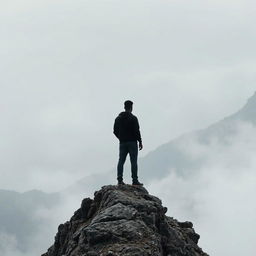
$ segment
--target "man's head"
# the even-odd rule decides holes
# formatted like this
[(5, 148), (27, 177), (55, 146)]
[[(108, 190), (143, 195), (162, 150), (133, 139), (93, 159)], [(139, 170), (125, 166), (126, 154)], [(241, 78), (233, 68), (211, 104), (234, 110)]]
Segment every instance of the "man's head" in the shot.
[(129, 100), (128, 100), (124, 102), (124, 107), (125, 111), (130, 112), (132, 112), (133, 106), (133, 102)]

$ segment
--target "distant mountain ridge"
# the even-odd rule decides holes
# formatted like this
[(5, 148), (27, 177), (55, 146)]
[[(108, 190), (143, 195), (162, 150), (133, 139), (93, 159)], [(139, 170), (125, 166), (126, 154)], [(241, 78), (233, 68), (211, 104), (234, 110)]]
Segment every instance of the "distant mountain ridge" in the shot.
[(231, 118), (238, 120), (242, 120), (255, 124), (256, 122), (256, 91), (253, 96), (249, 98), (245, 106), (239, 111), (238, 112), (231, 116)]
[(170, 173), (170, 170), (175, 170), (176, 173), (183, 176), (194, 170), (197, 170), (201, 167), (204, 160), (199, 158), (197, 159), (189, 157), (181, 146), (182, 144), (186, 144), (186, 141), (194, 140), (199, 144), (206, 146), (210, 144), (213, 139), (218, 141), (221, 144), (229, 143), (228, 142), (231, 136), (235, 137), (239, 130), (239, 124), (244, 123), (250, 124), (254, 126), (256, 125), (256, 91), (253, 96), (249, 98), (246, 104), (242, 109), (205, 129), (194, 131), (183, 135), (171, 141), (160, 146), (156, 149), (140, 159), (140, 174), (146, 182), (148, 182), (153, 179), (163, 178)]
[[(45, 225), (47, 221), (35, 216), (38, 209), (45, 208), (51, 208), (57, 205), (60, 201), (59, 195), (57, 193), (53, 194), (48, 194), (41, 191), (36, 190), (28, 191), (24, 193), (19, 193), (14, 191), (4, 190), (0, 190), (0, 203), (1, 207), (0, 214), (0, 233), (5, 234), (11, 237), (15, 238), (17, 249), (23, 252), (27, 251), (31, 239), (40, 228), (41, 225)], [(1, 244), (0, 247), (1, 250)]]

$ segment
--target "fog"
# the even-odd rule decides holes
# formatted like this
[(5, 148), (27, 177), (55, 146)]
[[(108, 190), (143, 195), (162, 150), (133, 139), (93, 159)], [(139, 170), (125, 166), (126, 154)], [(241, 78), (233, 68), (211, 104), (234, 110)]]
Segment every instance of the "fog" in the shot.
[[(255, 73), (256, 60), (255, 51), (256, 36), (255, 29), (256, 18), (254, 14), (256, 3), (250, 0), (203, 0), (186, 1), (182, 0), (136, 1), (101, 0), (87, 1), (55, 0), (22, 1), (10, 0), (1, 2), (0, 52), (1, 56), (0, 99), (1, 116), (0, 121), (0, 188), (22, 192), (33, 189), (51, 192), (62, 191), (84, 177), (107, 171), (116, 166), (118, 151), (118, 142), (112, 132), (114, 119), (123, 109), (123, 102), (128, 99), (134, 101), (134, 114), (139, 118), (144, 148), (138, 155), (142, 157), (159, 146), (187, 132), (205, 127), (237, 111), (255, 91), (256, 78)], [(194, 222), (196, 231), (201, 235), (200, 246), (212, 255), (255, 255), (252, 246), (255, 207), (252, 197), (255, 191), (255, 160), (255, 128), (241, 124), (239, 136), (230, 139), (229, 146), (214, 140), (208, 148), (201, 145), (194, 139), (180, 146), (191, 157), (203, 156), (207, 160), (202, 168), (185, 179), (173, 172), (160, 182), (154, 181), (147, 187), (152, 194), (158, 195), (169, 208), (169, 215)], [(32, 237), (30, 251), (22, 252), (17, 246), (16, 238), (4, 232), (0, 233), (0, 253), (6, 256), (35, 256), (52, 244), (58, 224), (68, 219), (79, 206), (82, 198), (95, 192), (87, 190), (85, 195), (80, 193), (75, 197), (64, 195), (64, 204), (53, 209), (40, 209), (34, 218), (44, 218), (50, 221), (49, 227), (40, 227), (40, 232)], [(116, 182), (115, 172), (112, 183)], [(168, 186), (168, 190), (161, 189)]]
[[(80, 207), (82, 199), (86, 197), (94, 198), (93, 197), (94, 190), (84, 188), (79, 190), (78, 190), (73, 194), (63, 192), (59, 194), (60, 200), (52, 207), (47, 206), (36, 207), (36, 210), (33, 209), (33, 201), (31, 201), (31, 207), (26, 210), (30, 212), (31, 223), (27, 223), (27, 225), (31, 225), (33, 222), (36, 226), (33, 232), (19, 229), (23, 227), (22, 223), (17, 223), (17, 233), (23, 233), (24, 239), (22, 242), (18, 234), (8, 232), (1, 228), (0, 237), (0, 255), (11, 256), (31, 256), (40, 255), (46, 252), (49, 247), (54, 243), (54, 238), (58, 230), (58, 226), (62, 223), (64, 223), (69, 220), (75, 211)], [(0, 219), (0, 222), (6, 221), (4, 219)], [(15, 219), (12, 221), (16, 221)]]
[(162, 199), (164, 205), (168, 206), (168, 215), (184, 221), (191, 220), (194, 224), (194, 228), (201, 237), (199, 245), (210, 255), (232, 255), (236, 256), (245, 255), (255, 255), (256, 252), (254, 244), (255, 236), (254, 231), (256, 227), (256, 204), (254, 198), (256, 191), (255, 183), (256, 181), (256, 174), (255, 170), (256, 166), (255, 154), (256, 150), (256, 127), (246, 123), (240, 123), (237, 128), (239, 132), (234, 136), (230, 136), (228, 144), (213, 139), (210, 145), (206, 146), (198, 142), (196, 138), (184, 141), (180, 147), (191, 157), (197, 158), (202, 157), (205, 161), (202, 167), (194, 173), (185, 178), (175, 173), (175, 170), (171, 170), (169, 177), (159, 182), (155, 181), (148, 186), (149, 191)]
[[(256, 205), (254, 201), (256, 176), (255, 170), (256, 166), (255, 154), (256, 150), (256, 128), (252, 124), (244, 122), (238, 122), (234, 128), (237, 131), (223, 140), (218, 137), (213, 137), (208, 145), (199, 141), (197, 136), (187, 136), (185, 140), (181, 140), (179, 147), (188, 157), (196, 159), (200, 158), (204, 159), (202, 166), (198, 169), (184, 177), (172, 169), (167, 177), (161, 180), (151, 180), (150, 184), (145, 184), (146, 189), (152, 194), (162, 199), (163, 205), (168, 207), (167, 215), (182, 221), (192, 221), (196, 232), (200, 234), (199, 246), (210, 255), (231, 255), (235, 256), (255, 254), (254, 239), (254, 234), (256, 219), (255, 215)], [(0, 237), (0, 252), (9, 256), (28, 256), (37, 255), (43, 252), (53, 243), (58, 224), (68, 221), (75, 210), (79, 208), (81, 201), (84, 197), (93, 197), (94, 188), (89, 187), (77, 192), (73, 195), (67, 192), (62, 194), (62, 203), (53, 208), (42, 208), (37, 211), (35, 216), (51, 222), (46, 226), (41, 226), (39, 230), (33, 237), (27, 251), (23, 252), (18, 248), (14, 238), (2, 233)]]
[(49, 192), (63, 189), (82, 177), (101, 172), (116, 165), (118, 143), (112, 132), (114, 119), (123, 109), (123, 102), (127, 99), (134, 100), (134, 113), (139, 118), (144, 146), (144, 150), (140, 152), (140, 156), (144, 156), (150, 151), (185, 132), (204, 127), (239, 109), (255, 90), (255, 32), (254, 28), (255, 16), (251, 14), (256, 4), (250, 1), (135, 1), (121, 2), (116, 0), (104, 1), (58, 1), (40, 0), (36, 2), (28, 0), (22, 2), (11, 0), (1, 4), (1, 57), (0, 98), (1, 110), (0, 129), (1, 175), (0, 188), (23, 191), (35, 188)]

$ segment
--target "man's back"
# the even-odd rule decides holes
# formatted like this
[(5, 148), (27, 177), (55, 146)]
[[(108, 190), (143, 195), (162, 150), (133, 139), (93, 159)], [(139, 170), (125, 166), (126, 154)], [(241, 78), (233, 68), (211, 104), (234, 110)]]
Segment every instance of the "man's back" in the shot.
[(116, 136), (120, 141), (120, 142), (133, 141), (137, 141), (141, 142), (141, 137), (140, 133), (138, 120), (137, 117), (130, 112), (124, 111), (125, 112), (121, 112), (115, 120), (114, 129), (114, 133)]

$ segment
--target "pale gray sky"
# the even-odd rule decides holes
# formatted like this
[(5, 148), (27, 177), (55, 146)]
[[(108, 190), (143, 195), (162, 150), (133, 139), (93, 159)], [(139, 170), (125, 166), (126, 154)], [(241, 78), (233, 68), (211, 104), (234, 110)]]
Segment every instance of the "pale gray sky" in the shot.
[[(57, 191), (92, 173), (108, 170), (117, 164), (118, 142), (112, 133), (114, 119), (123, 109), (123, 102), (128, 99), (134, 100), (134, 113), (139, 118), (144, 145), (141, 156), (185, 132), (203, 128), (237, 111), (256, 90), (256, 61), (255, 2), (248, 0), (132, 0), (126, 1), (100, 0), (10, 0), (1, 2), (0, 15), (0, 52), (1, 56), (0, 97), (1, 116), (0, 121), (0, 189), (23, 191), (35, 188), (45, 191)], [(191, 155), (202, 153), (209, 162), (194, 176), (183, 180), (174, 174), (160, 181), (151, 183), (147, 190), (160, 197), (169, 209), (168, 215), (194, 222), (196, 231), (201, 235), (200, 245), (209, 253), (223, 256), (255, 253), (253, 245), (255, 216), (255, 205), (251, 204), (255, 190), (255, 140), (255, 128), (249, 128), (242, 131), (229, 149), (214, 145), (203, 149), (193, 142), (187, 149)], [(55, 209), (49, 212), (45, 208), (38, 215), (53, 217), (52, 226), (34, 237), (40, 241), (55, 235), (48, 235), (49, 229), (54, 234), (60, 221), (54, 219), (64, 215), (63, 221), (69, 218), (81, 199), (71, 199), (59, 211)], [(6, 237), (0, 233), (0, 241), (5, 241), (10, 256), (28, 256), (15, 249), (15, 239)], [(190, 212), (186, 207), (189, 201), (196, 204)], [(236, 230), (243, 230), (243, 239)], [(113, 172), (113, 183), (117, 179)], [(170, 190), (162, 190), (166, 185)], [(240, 163), (246, 163), (246, 169)]]
[(0, 51), (1, 55), (0, 98), (1, 113), (0, 126), (1, 143), (0, 148), (0, 188), (22, 191), (34, 188), (50, 191), (62, 189), (76, 180), (91, 173), (107, 170), (116, 165), (118, 149), (118, 142), (112, 134), (113, 121), (117, 114), (123, 110), (123, 100), (130, 99), (134, 101), (134, 113), (139, 118), (144, 145), (144, 149), (139, 156), (143, 156), (160, 145), (185, 132), (204, 127), (238, 110), (254, 92), (256, 87), (255, 63), (256, 64), (255, 2), (246, 0), (228, 1), (183, 1), (151, 0), (111, 1), (61, 0), (17, 1), (1, 1), (0, 16)]

